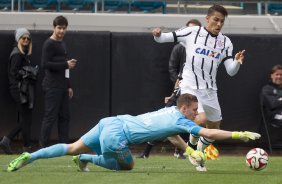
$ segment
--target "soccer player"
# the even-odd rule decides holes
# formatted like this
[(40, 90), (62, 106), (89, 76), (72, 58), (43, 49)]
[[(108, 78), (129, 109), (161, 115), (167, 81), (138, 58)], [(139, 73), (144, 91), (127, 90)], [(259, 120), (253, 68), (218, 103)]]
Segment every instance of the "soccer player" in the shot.
[[(219, 104), (217, 94), (216, 75), (220, 63), (224, 63), (227, 72), (230, 76), (234, 76), (238, 71), (244, 59), (244, 55), (245, 49), (236, 53), (234, 60), (232, 55), (233, 47), (231, 40), (220, 32), (224, 24), (225, 19), (228, 14), (227, 10), (223, 7), (219, 5), (214, 5), (209, 8), (206, 18), (207, 25), (204, 27), (198, 26), (182, 28), (172, 32), (166, 33), (162, 33), (161, 29), (157, 28), (152, 31), (155, 41), (160, 43), (169, 42), (180, 42), (187, 48), (186, 51), (186, 61), (183, 68), (182, 79), (179, 85), (181, 90), (181, 94), (188, 93), (197, 96), (199, 103), (199, 108), (198, 110), (199, 114), (205, 112), (207, 122), (206, 127), (212, 129), (219, 129), (222, 118), (221, 109)], [(206, 137), (199, 137), (196, 135), (190, 135), (189, 141), (191, 145), (197, 145), (197, 150), (203, 151), (207, 147), (214, 142), (214, 139)], [(206, 167), (202, 165), (195, 168), (199, 171), (206, 171)], [(192, 159), (189, 160), (193, 163)]]
[[(179, 88), (179, 78), (182, 78), (179, 75), (181, 72), (184, 64), (186, 60), (186, 53), (185, 48), (180, 42), (173, 47), (170, 57), (169, 62), (169, 72), (171, 81), (175, 84), (175, 86), (172, 95), (169, 97), (165, 97), (165, 101), (166, 107), (169, 107), (173, 105), (176, 105), (176, 100), (178, 96), (178, 94), (180, 94), (178, 90)], [(148, 158), (152, 149), (154, 145), (154, 143), (150, 142), (148, 142), (145, 149), (144, 150), (137, 158)], [(201, 22), (199, 20), (195, 19), (190, 19), (186, 24), (187, 27), (197, 26), (201, 26)], [(175, 154), (177, 158), (186, 158), (183, 154), (183, 150), (176, 148), (175, 150)], [(202, 114), (200, 114), (200, 119), (204, 121), (198, 121), (199, 119), (199, 115), (197, 116), (197, 122), (199, 125), (204, 124), (201, 122), (205, 122), (205, 118), (201, 118)]]
[[(89, 132), (84, 135), (77, 141), (71, 144), (57, 144), (37, 151), (32, 153), (24, 153), (9, 164), (7, 171), (15, 171), (26, 165), (38, 159), (57, 157), (65, 155), (75, 155), (73, 159), (80, 171), (90, 171), (87, 167), (87, 163), (92, 163), (101, 167), (113, 170), (129, 170), (133, 169), (134, 165), (133, 157), (129, 148), (129, 144), (137, 144), (149, 141), (162, 140), (170, 136), (188, 132), (196, 135), (218, 140), (227, 139), (239, 139), (244, 141), (253, 140), (260, 138), (259, 134), (251, 132), (233, 132), (215, 129), (208, 129), (200, 127), (192, 121), (197, 115), (198, 102), (196, 96), (188, 94), (182, 94), (177, 101), (177, 106), (163, 108), (157, 111), (147, 113), (136, 116), (126, 115), (104, 118), (93, 128)], [(200, 151), (194, 150), (190, 147), (178, 136), (170, 137), (170, 141), (180, 148), (186, 150), (186, 153), (199, 162), (204, 162), (205, 158), (204, 154)], [(97, 155), (87, 154), (83, 154), (91, 151), (95, 151)]]

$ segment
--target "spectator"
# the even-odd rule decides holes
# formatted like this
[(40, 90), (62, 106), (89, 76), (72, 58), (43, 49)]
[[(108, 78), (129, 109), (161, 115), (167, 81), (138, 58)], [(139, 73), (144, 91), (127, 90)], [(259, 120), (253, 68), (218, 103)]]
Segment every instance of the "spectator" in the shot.
[(33, 67), (31, 62), (30, 57), (32, 53), (32, 42), (30, 32), (25, 28), (18, 28), (15, 32), (15, 39), (16, 43), (10, 55), (8, 66), (8, 74), (10, 89), (10, 93), (17, 106), (18, 116), (18, 124), (8, 135), (3, 137), (0, 143), (0, 146), (6, 154), (11, 154), (13, 153), (10, 146), (11, 141), (15, 138), (15, 136), (22, 132), (23, 144), (23, 151), (31, 151), (30, 133), (32, 121), (32, 113), (34, 98), (34, 88), (36, 81), (38, 69), (37, 66)]
[(69, 107), (69, 100), (73, 95), (73, 91), (69, 83), (69, 69), (73, 69), (76, 65), (77, 60), (73, 59), (68, 60), (66, 46), (63, 40), (67, 29), (68, 23), (67, 19), (63, 16), (57, 16), (53, 21), (53, 33), (51, 37), (46, 40), (43, 46), (42, 55), (42, 66), (45, 71), (45, 75), (42, 84), (43, 89), (44, 93), (45, 103), (44, 117), (42, 122), (41, 133), (39, 141), (41, 147), (46, 147), (49, 143), (49, 139), (52, 127), (56, 122), (58, 125), (58, 130), (59, 142), (68, 143), (69, 139), (69, 122), (70, 118)]
[(265, 85), (262, 89), (262, 95), (264, 104), (264, 108), (267, 121), (268, 122), (270, 122), (271, 126), (275, 128), (278, 128), (282, 127), (282, 65), (274, 65), (271, 71), (270, 79), (269, 83)]

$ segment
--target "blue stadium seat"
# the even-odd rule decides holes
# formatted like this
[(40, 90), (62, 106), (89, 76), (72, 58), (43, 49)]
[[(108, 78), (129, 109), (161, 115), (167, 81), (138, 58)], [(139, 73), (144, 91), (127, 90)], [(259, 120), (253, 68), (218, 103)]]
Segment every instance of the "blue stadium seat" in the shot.
[[(91, 0), (63, 0), (63, 3), (67, 6), (71, 8), (76, 11), (78, 11), (83, 8), (94, 3), (93, 6), (95, 5), (95, 1)], [(95, 8), (93, 7), (91, 11), (94, 12), (95, 12)]]
[(44, 9), (51, 6), (51, 5), (55, 5), (56, 6), (56, 10), (57, 12), (60, 11), (60, 0), (27, 0), (27, 4), (32, 6), (34, 8), (39, 9), (37, 10)]
[[(5, 11), (6, 10), (8, 10), (11, 6), (11, 0), (0, 0), (0, 8)], [(15, 0), (14, 3), (17, 3), (17, 1)]]
[(121, 9), (126, 6), (128, 6), (127, 11), (129, 14), (131, 11), (131, 0), (104, 0), (104, 9), (107, 11), (115, 11), (119, 9)]
[(149, 12), (153, 10), (157, 10), (156, 9), (162, 8), (162, 13), (165, 14), (166, 12), (166, 2), (164, 1), (159, 1), (161, 0), (157, 1), (149, 1), (135, 0), (134, 2), (133, 0), (132, 6), (136, 7), (136, 8), (141, 10), (145, 12)]
[(282, 13), (282, 4), (268, 3), (268, 11), (271, 13)]

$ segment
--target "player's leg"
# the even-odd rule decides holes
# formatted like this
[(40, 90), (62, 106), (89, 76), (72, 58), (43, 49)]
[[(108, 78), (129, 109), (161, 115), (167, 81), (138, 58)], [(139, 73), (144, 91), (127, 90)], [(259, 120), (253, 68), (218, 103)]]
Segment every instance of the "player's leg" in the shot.
[[(217, 92), (213, 90), (205, 90), (201, 91), (202, 95), (200, 97), (199, 102), (200, 100), (206, 115), (207, 121), (206, 128), (211, 129), (219, 129), (222, 118), (221, 109), (218, 101)], [(210, 138), (208, 138), (201, 136), (198, 142), (197, 146), (197, 150), (204, 152), (205, 149), (214, 142), (214, 140)], [(206, 167), (205, 168), (204, 163), (196, 168), (199, 171), (207, 171)]]
[(101, 155), (82, 154), (79, 156), (79, 160), (86, 163), (90, 162), (96, 165), (112, 170), (130, 170), (133, 168), (134, 164), (133, 157), (129, 149), (127, 148), (121, 151), (109, 152), (105, 152)]
[(86, 140), (91, 140), (91, 144), (95, 146), (92, 147), (99, 147), (99, 124), (93, 128), (79, 140), (71, 144), (57, 144), (49, 147), (43, 148), (35, 152), (31, 153), (24, 153), (20, 156), (12, 161), (9, 165), (7, 170), (10, 171), (15, 171), (28, 164), (31, 163), (36, 160), (39, 159), (58, 157), (65, 155), (75, 155), (88, 152), (92, 150), (85, 144), (86, 143), (81, 139), (86, 136), (87, 137), (92, 134), (92, 137)]
[[(199, 125), (203, 127), (205, 127), (206, 123), (206, 115), (203, 106), (201, 102), (202, 102), (202, 96), (206, 95), (205, 93), (201, 93), (201, 91), (197, 90), (187, 87), (182, 87), (181, 90), (181, 94), (185, 94), (186, 93), (191, 94), (196, 96), (198, 100), (198, 114), (195, 119), (194, 122), (195, 122)], [(197, 149), (197, 145), (199, 138), (199, 136), (197, 136), (190, 134), (189, 137), (188, 145), (194, 149)]]
[(154, 145), (153, 142), (147, 142), (146, 147), (142, 153), (137, 157), (135, 158), (148, 158), (152, 149)]
[[(204, 113), (202, 106), (201, 108), (201, 103), (200, 105), (200, 110), (198, 107), (198, 111), (199, 113), (194, 121), (195, 121), (199, 126), (206, 127), (207, 120), (206, 118), (205, 111)], [(189, 137), (188, 145), (194, 149), (198, 149), (197, 148), (198, 141), (200, 137), (198, 136), (196, 136), (192, 134), (190, 134)]]
[(31, 163), (36, 160), (41, 159), (58, 157), (66, 155), (76, 155), (82, 153), (88, 152), (91, 150), (87, 147), (85, 146), (81, 140), (79, 140), (74, 143), (70, 144), (56, 144), (52, 146), (44, 148), (32, 153), (26, 153), (28, 152), (23, 153), (17, 158), (12, 161), (9, 165), (7, 171), (12, 172), (10, 171), (15, 171), (21, 168), (26, 165)]
[[(198, 90), (196, 91), (196, 95), (198, 99), (199, 103), (197, 104), (199, 105), (198, 110), (200, 112), (205, 112), (206, 118), (207, 119), (206, 128), (217, 129), (219, 129), (222, 118), (221, 109), (218, 101), (217, 92), (214, 90), (208, 89), (206, 90)], [(201, 151), (205, 151), (203, 150), (215, 141), (207, 138), (201, 137), (200, 138), (197, 145), (197, 149)]]
[[(204, 137), (200, 137), (200, 138), (197, 145), (197, 150), (203, 151), (210, 145), (214, 142), (214, 140)], [(206, 128), (211, 129), (220, 129), (220, 125), (221, 121), (217, 121), (211, 122), (213, 121), (207, 121), (207, 125)]]
[[(111, 118), (107, 118), (100, 122), (100, 131), (101, 131), (99, 140), (100, 142), (101, 150), (102, 154), (93, 155), (87, 154), (82, 154), (79, 156), (79, 160), (85, 163), (91, 162), (96, 165), (112, 170), (128, 170), (132, 169), (134, 164), (132, 155), (128, 147), (128, 143), (123, 131), (122, 124), (119, 119), (112, 117)], [(85, 143), (92, 149), (94, 149), (95, 145)], [(83, 141), (85, 138), (83, 136)]]

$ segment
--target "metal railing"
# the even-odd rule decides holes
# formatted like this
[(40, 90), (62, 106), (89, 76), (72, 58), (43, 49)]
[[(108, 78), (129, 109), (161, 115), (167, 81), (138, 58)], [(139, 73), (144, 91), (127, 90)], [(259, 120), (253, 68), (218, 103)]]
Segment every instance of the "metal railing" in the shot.
[[(282, 1), (280, 0), (231, 0), (199, 0), (201, 1), (193, 0), (163, 0), (168, 4), (173, 4), (177, 6), (177, 13), (180, 14), (180, 12), (181, 6), (185, 6), (184, 7), (185, 12), (187, 12), (187, 7), (189, 7), (189, 5), (198, 4), (198, 5), (203, 4), (209, 5), (217, 3), (218, 4), (226, 5), (234, 3), (238, 4), (239, 7), (243, 9), (245, 4), (256, 4), (256, 8), (257, 12), (258, 15), (267, 14), (269, 13), (267, 8), (270, 3), (273, 4), (281, 4), (282, 6)], [(103, 14), (104, 10), (104, 0), (93, 0), (94, 3), (95, 1), (95, 9), (97, 10), (98, 3), (101, 3), (101, 11)], [(22, 7), (26, 0), (18, 0), (17, 3), (17, 11), (23, 11)], [(11, 11), (15, 11), (14, 6), (15, 8), (15, 0), (11, 0)], [(145, 1), (155, 1), (153, 0), (142, 0)], [(58, 3), (61, 3), (61, 0), (58, 0)], [(132, 0), (127, 1), (132, 2)], [(264, 9), (264, 14), (263, 12)]]

